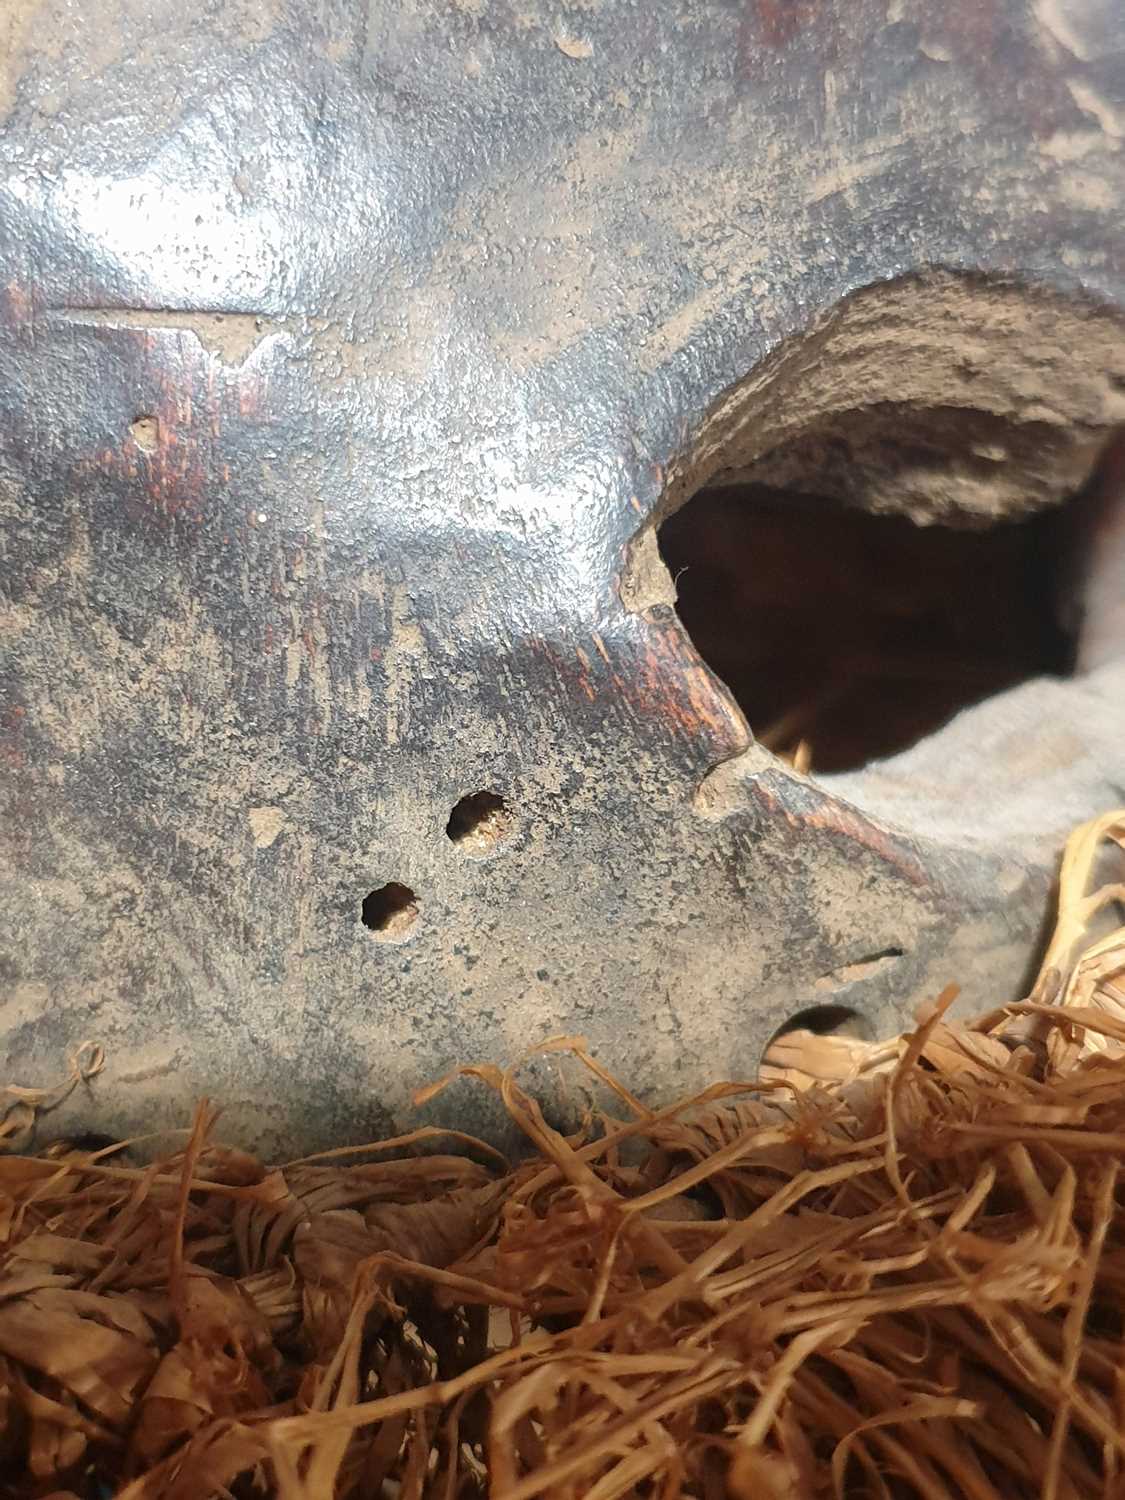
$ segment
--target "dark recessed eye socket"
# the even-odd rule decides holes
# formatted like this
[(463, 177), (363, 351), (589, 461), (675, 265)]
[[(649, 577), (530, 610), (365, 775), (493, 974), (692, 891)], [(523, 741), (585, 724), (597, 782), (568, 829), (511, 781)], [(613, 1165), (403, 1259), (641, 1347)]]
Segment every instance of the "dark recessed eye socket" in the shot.
[[(681, 621), (703, 659), (739, 703), (757, 740), (804, 770), (850, 773), (924, 742), (957, 714), (1032, 679), (1092, 671), (1125, 650), (1125, 427), (1111, 423), (1122, 410), (1121, 322), (1079, 302), (1000, 280), (935, 272), (868, 287), (841, 300), (815, 327), (796, 334), (749, 378), (728, 388), (678, 466), (682, 484), (669, 494), (656, 541), (675, 584)], [(652, 535), (636, 537), (622, 595), (646, 614), (668, 600), (667, 575), (652, 568)]]
[(1069, 508), (979, 530), (917, 525), (905, 516), (877, 515), (752, 484), (706, 488), (662, 525), (658, 540), (665, 562), (676, 581), (678, 615), (700, 654), (737, 699), (758, 741), (803, 769), (826, 773), (848, 771), (911, 747), (965, 708), (1034, 676), (1068, 674), (1076, 650), (1056, 603), (1060, 536)]

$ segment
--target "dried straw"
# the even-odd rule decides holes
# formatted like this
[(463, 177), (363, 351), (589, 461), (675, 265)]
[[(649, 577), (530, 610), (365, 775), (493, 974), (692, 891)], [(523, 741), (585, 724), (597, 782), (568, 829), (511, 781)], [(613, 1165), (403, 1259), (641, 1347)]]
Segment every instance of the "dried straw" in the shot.
[[(0, 1495), (183, 1500), (215, 1495), (390, 1497), (406, 1500), (656, 1497), (908, 1496), (1062, 1500), (1125, 1495), (1125, 1203), (1119, 1170), (1125, 1139), (1125, 926), (1092, 941), (1090, 926), (1125, 895), (1121, 886), (1090, 890), (1100, 850), (1125, 843), (1125, 812), (1091, 822), (1072, 837), (1063, 864), (1058, 924), (1032, 997), (968, 1025), (948, 1019), (949, 991), (898, 1041), (873, 1047), (810, 1040), (769, 1087), (724, 1083), (674, 1107), (652, 1112), (606, 1075), (576, 1039), (555, 1040), (608, 1085), (619, 1104), (574, 1140), (555, 1132), (509, 1070), (463, 1069), (502, 1099), (534, 1153), (514, 1167), (462, 1137), (436, 1155), (437, 1131), (272, 1168), (215, 1141), (216, 1112), (202, 1103), (182, 1149), (146, 1166), (115, 1149), (0, 1156)], [(56, 1096), (8, 1090), (7, 1141)], [(84, 1049), (71, 1080), (97, 1068), (97, 1049)]]

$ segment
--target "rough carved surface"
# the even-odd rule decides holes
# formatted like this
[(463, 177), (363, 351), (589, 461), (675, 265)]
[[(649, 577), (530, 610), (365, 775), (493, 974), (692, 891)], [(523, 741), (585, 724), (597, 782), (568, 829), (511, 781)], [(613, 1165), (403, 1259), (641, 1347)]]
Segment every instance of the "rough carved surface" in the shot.
[[(825, 331), (870, 310), (966, 297), (985, 283), (1011, 316), (984, 351), (989, 401), (1011, 390), (1005, 422), (1049, 426), (1051, 464), (1064, 473), (1125, 410), (1118, 317), (1125, 302), (1123, 21), (1094, 0), (857, 3), (525, 4), (274, 0), (217, 7), (105, 0), (74, 7), (17, 0), (0, 21), (0, 621), (4, 813), (0, 833), (0, 1074), (31, 1084), (57, 1076), (68, 1048), (91, 1036), (106, 1046), (106, 1073), (72, 1115), (118, 1132), (182, 1122), (187, 1101), (206, 1089), (227, 1103), (227, 1130), (271, 1153), (385, 1131), (405, 1117), (411, 1088), (459, 1059), (512, 1055), (546, 1033), (578, 1030), (642, 1093), (681, 1093), (715, 1071), (750, 1072), (765, 1039), (824, 979), (894, 947), (903, 957), (845, 988), (878, 1032), (898, 1029), (895, 1010), (958, 976), (975, 1006), (1020, 988), (1043, 913), (1053, 851), (915, 837), (872, 820), (752, 747), (746, 725), (681, 631), (650, 536), (655, 519), (707, 475), (764, 453), (751, 428), (771, 412), (772, 442), (840, 405), (792, 406)], [(470, 857), (444, 831), (456, 802), (483, 789), (505, 798), (513, 831), (487, 858)], [(383, 941), (360, 919), (365, 896), (393, 881), (415, 893), (418, 918), (401, 940)], [(934, 378), (921, 404), (958, 404), (930, 337), (917, 357), (874, 349), (874, 365)], [(1037, 317), (1079, 328), (1035, 385)]]

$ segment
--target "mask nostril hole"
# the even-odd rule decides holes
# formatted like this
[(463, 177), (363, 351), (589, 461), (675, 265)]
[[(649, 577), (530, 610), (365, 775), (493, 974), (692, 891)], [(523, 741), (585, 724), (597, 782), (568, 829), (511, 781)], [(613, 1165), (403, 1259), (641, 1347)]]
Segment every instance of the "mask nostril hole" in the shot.
[(491, 852), (512, 834), (515, 824), (514, 814), (506, 800), (494, 791), (482, 790), (462, 797), (453, 808), (446, 827), (447, 836), (467, 855), (480, 858)]
[(377, 939), (387, 941), (403, 941), (410, 935), (418, 920), (420, 904), (414, 892), (402, 883), (392, 881), (370, 892), (362, 901), (361, 916), (363, 923)]

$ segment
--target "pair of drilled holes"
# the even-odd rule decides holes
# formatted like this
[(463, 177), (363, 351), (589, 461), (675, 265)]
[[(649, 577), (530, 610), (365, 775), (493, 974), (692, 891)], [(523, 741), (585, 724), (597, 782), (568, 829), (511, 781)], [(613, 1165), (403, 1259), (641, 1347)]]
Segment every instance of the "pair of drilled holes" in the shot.
[[(494, 792), (484, 790), (461, 797), (452, 810), (445, 829), (447, 836), (467, 857), (480, 859), (487, 856), (509, 836), (514, 825), (513, 813), (505, 799)], [(368, 893), (361, 903), (361, 918), (364, 926), (377, 938), (384, 941), (403, 941), (417, 924), (421, 903), (413, 889), (399, 881), (390, 881)]]

